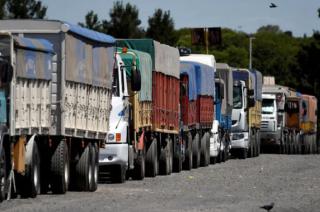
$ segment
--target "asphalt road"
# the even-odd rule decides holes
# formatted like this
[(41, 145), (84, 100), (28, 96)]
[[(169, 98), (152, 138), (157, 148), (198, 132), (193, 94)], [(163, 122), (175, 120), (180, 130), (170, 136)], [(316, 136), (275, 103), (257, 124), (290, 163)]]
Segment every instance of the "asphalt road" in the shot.
[(123, 184), (100, 184), (98, 189), (95, 193), (83, 192), (69, 192), (65, 195), (41, 195), (34, 199), (16, 199), (0, 203), (0, 212), (15, 211), (27, 212), (50, 211), (86, 212), (111, 211), (134, 211), (145, 212), (154, 211), (158, 212), (167, 211), (214, 211), (221, 212), (232, 211), (255, 212), (264, 211), (260, 206), (273, 202), (276, 204), (271, 212), (281, 211), (294, 212), (320, 211), (320, 155), (276, 155), (266, 154), (258, 157), (244, 160), (232, 159), (224, 163), (173, 174), (169, 176), (158, 176), (154, 178), (147, 178), (142, 181), (128, 181)]

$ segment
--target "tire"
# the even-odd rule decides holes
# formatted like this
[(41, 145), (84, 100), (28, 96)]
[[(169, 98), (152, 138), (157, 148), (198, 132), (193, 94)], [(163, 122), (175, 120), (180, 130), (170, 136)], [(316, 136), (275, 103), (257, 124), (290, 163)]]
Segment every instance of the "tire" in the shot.
[(246, 159), (248, 156), (248, 150), (245, 148), (239, 150), (240, 152), (239, 156), (241, 160), (242, 159)]
[(196, 134), (196, 135), (193, 140), (193, 150), (192, 148), (193, 152), (193, 168), (198, 168), (200, 164), (200, 154), (199, 143), (200, 141), (199, 134)]
[(170, 150), (171, 152), (170, 144), (171, 144), (169, 139), (166, 139), (165, 144), (165, 146), (162, 146), (160, 153), (159, 164), (159, 173), (162, 175), (169, 175), (170, 173)]
[(215, 164), (217, 163), (217, 157), (211, 157), (210, 160), (210, 164), (214, 165)]
[(24, 199), (25, 198), (29, 197), (34, 198), (39, 194), (40, 194), (40, 156), (37, 144), (34, 140), (34, 143), (32, 149), (32, 157), (29, 165), (27, 165), (26, 170), (26, 171), (23, 182), (24, 182), (21, 191), (21, 195)]
[(209, 166), (210, 162), (210, 137), (209, 133), (206, 133), (206, 153), (205, 162), (205, 166)]
[(170, 137), (169, 142), (169, 147), (168, 145), (169, 151), (169, 174), (171, 174), (173, 170), (173, 142)]
[(155, 139), (153, 139), (147, 151), (146, 152), (145, 164), (146, 168), (146, 177), (154, 177), (157, 175), (158, 163), (157, 146), (157, 140)]
[(92, 176), (91, 178), (92, 182), (91, 182), (89, 191), (93, 192), (97, 190), (98, 184), (99, 166), (99, 153), (98, 144), (95, 144), (91, 146), (91, 153), (92, 155), (91, 160), (92, 166), (91, 164), (92, 170)]
[(200, 143), (201, 141), (200, 150), (200, 166), (204, 166), (202, 167), (206, 166), (206, 153), (207, 155), (206, 150), (206, 146), (207, 146), (206, 144), (207, 140), (206, 142), (206, 137), (204, 134), (203, 137), (202, 136)]
[(252, 130), (249, 130), (249, 142), (250, 140), (249, 145), (249, 147), (247, 157), (249, 158), (254, 157), (254, 148), (255, 138), (252, 134)]
[(193, 145), (192, 138), (192, 137), (190, 133), (188, 133), (187, 138), (187, 142), (186, 140), (187, 146), (185, 153), (185, 160), (183, 164), (183, 168), (186, 170), (191, 170), (192, 168), (193, 157), (192, 152), (193, 154), (192, 147), (192, 143)]
[(90, 191), (90, 188), (92, 188), (92, 179), (93, 173), (92, 175), (93, 170), (92, 163), (92, 153), (91, 148), (92, 150), (92, 145), (90, 142), (85, 148), (76, 164), (75, 169), (75, 176), (76, 190), (83, 191)]
[(62, 194), (66, 193), (67, 190), (69, 185), (70, 173), (69, 155), (68, 151), (68, 147), (65, 140), (61, 140), (52, 156), (51, 161), (51, 188), (53, 193), (56, 194)]
[(135, 180), (143, 180), (145, 176), (145, 160), (144, 153), (140, 153), (137, 158), (134, 162), (134, 168), (132, 172), (132, 179)]
[(173, 146), (175, 147), (173, 153), (173, 172), (174, 172), (178, 173), (182, 171), (182, 161), (181, 146), (180, 142), (177, 144), (176, 145), (177, 141), (175, 141)]
[(0, 153), (0, 202), (1, 202), (6, 199), (6, 194), (7, 176), (7, 170), (6, 161), (6, 157), (4, 149), (4, 147), (2, 147)]

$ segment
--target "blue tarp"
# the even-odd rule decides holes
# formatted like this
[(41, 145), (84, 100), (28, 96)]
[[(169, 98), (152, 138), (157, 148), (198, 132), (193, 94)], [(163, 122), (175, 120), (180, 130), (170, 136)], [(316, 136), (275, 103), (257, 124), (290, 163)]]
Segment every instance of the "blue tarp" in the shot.
[(214, 97), (215, 91), (215, 83), (214, 72), (215, 72), (214, 68), (204, 64), (196, 62), (190, 62), (184, 61), (183, 63), (189, 64), (193, 66), (194, 66), (196, 81), (196, 88), (197, 86), (196, 93), (197, 95), (210, 96)]
[(196, 81), (196, 77), (195, 68), (193, 64), (186, 62), (180, 62), (180, 71), (181, 75), (186, 74), (184, 75), (188, 75), (188, 84), (189, 82), (188, 88), (189, 86), (188, 92), (189, 100), (196, 100), (197, 98), (197, 92)]
[(37, 79), (52, 80), (52, 57), (54, 53), (53, 46), (49, 41), (42, 39), (34, 39), (19, 37), (14, 36), (15, 45), (17, 49), (16, 64), (17, 68), (16, 69), (16, 73), (17, 77), (25, 78), (30, 79)]
[(33, 39), (21, 37), (16, 37), (16, 36), (14, 37), (15, 45), (19, 47), (28, 49), (33, 50), (42, 51), (55, 54), (54, 53), (53, 44), (48, 41), (44, 39)]
[(243, 71), (233, 70), (233, 80), (239, 80), (246, 81), (248, 80), (248, 76), (249, 72)]
[(263, 81), (263, 77), (261, 73), (262, 72), (260, 72), (256, 70), (252, 70), (251, 73), (253, 73), (255, 77), (255, 98), (258, 100), (262, 101), (262, 91)]
[(66, 30), (76, 34), (86, 38), (92, 40), (103, 43), (112, 44), (116, 43), (114, 37), (111, 36), (103, 33), (98, 32), (72, 24), (65, 22), (64, 23), (68, 28), (68, 30)]

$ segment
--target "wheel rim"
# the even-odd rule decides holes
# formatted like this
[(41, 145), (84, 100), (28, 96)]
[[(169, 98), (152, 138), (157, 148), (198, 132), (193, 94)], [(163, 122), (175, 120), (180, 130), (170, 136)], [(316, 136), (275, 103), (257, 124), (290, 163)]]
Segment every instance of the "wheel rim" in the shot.
[(91, 183), (92, 177), (92, 167), (93, 166), (89, 165), (88, 175), (88, 179), (89, 185)]
[(34, 166), (33, 181), (35, 188), (38, 188), (39, 179), (37, 178), (39, 178), (38, 173), (39, 175), (38, 166), (36, 165)]
[(99, 166), (95, 165), (94, 174), (94, 182), (97, 183), (98, 181), (98, 167)]
[(4, 193), (5, 183), (5, 176), (2, 176), (1, 179), (0, 184), (1, 182), (0, 189), (0, 193), (3, 194)]
[(68, 185), (69, 179), (69, 168), (67, 163), (65, 163), (64, 170), (64, 178), (66, 185)]

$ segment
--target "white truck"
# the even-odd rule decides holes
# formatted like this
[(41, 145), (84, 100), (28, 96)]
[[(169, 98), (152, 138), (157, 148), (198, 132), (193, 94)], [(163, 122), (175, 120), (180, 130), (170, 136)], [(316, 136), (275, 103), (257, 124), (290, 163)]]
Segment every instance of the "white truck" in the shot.
[(142, 180), (145, 176), (154, 177), (159, 174), (169, 175), (173, 171), (180, 172), (182, 167), (181, 154), (181, 145), (179, 139), (179, 113), (179, 54), (178, 49), (165, 45), (151, 39), (125, 39), (117, 41), (117, 45), (122, 47), (117, 49), (116, 57), (117, 61), (114, 71), (114, 76), (112, 102), (112, 108), (110, 122), (110, 128), (106, 141), (106, 148), (101, 150), (99, 159), (100, 179), (103, 181), (110, 179), (115, 182), (122, 183), (129, 177), (138, 180)]
[[(111, 94), (114, 47), (115, 40), (110, 36), (82, 28), (78, 26), (58, 21), (40, 20), (0, 20), (0, 31), (5, 31), (1, 36), (0, 42), (2, 66), (3, 81), (1, 90), (5, 99), (1, 107), (2, 113), (7, 117), (2, 119), (1, 144), (0, 148), (2, 163), (0, 174), (1, 178), (1, 198), (10, 197), (11, 190), (22, 196), (33, 197), (40, 193), (46, 193), (49, 189), (54, 193), (64, 193), (69, 189), (87, 191), (93, 191), (97, 190), (99, 146), (103, 145), (109, 126), (109, 118), (111, 107)], [(4, 73), (8, 73), (12, 70), (12, 79), (7, 78)], [(2, 161), (6, 162), (4, 167)]]
[(232, 139), (231, 144), (231, 153), (234, 155), (244, 159), (248, 157), (254, 157), (259, 155), (260, 151), (260, 136), (261, 114), (262, 88), (262, 76), (260, 72), (256, 71), (250, 71), (246, 69), (234, 69), (233, 72), (234, 87), (233, 88), (233, 98), (232, 121), (232, 131), (231, 135)]

